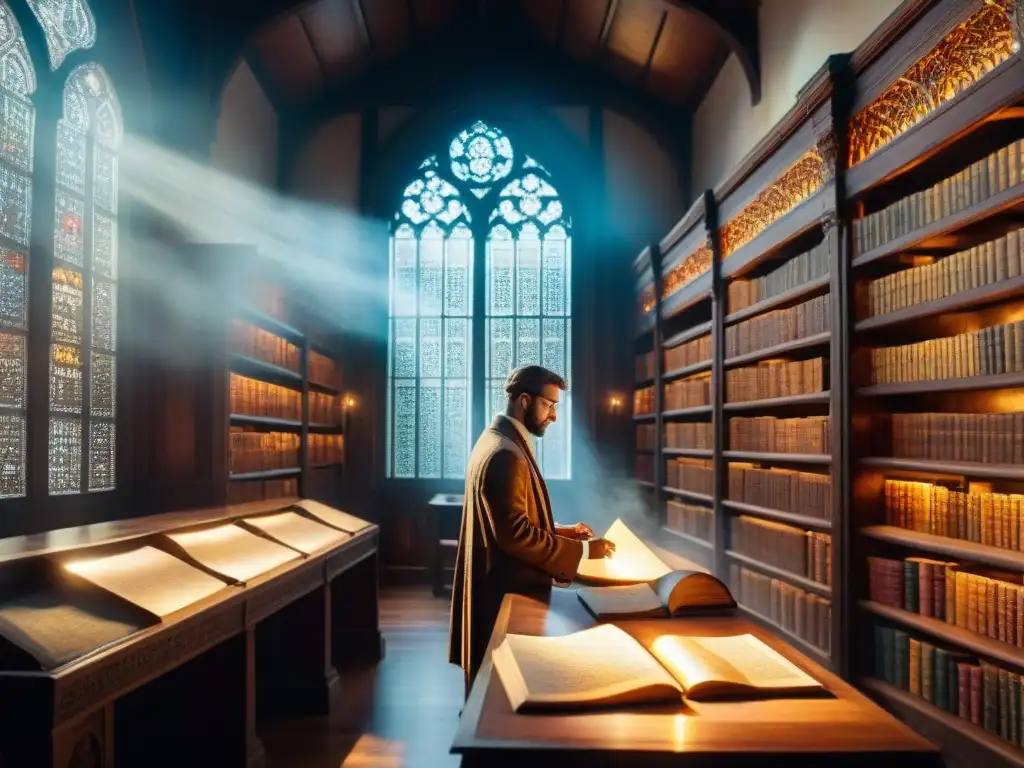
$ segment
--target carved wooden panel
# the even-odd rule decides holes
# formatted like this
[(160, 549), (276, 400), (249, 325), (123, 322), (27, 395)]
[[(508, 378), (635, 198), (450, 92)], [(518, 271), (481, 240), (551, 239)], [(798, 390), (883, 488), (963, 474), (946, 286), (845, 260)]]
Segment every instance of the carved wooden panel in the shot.
[(246, 602), (245, 626), (250, 627), (302, 596), (324, 584), (324, 569), (320, 559), (316, 558), (263, 586), (256, 588)]
[(84, 665), (56, 679), (54, 722), (58, 724), (88, 710), (110, 698), (122, 694), (179, 665), (243, 630), (243, 604), (239, 600), (237, 604), (196, 614), (178, 624), (156, 632), (106, 656)]
[(886, 88), (873, 102), (852, 118), (850, 126), (849, 166), (855, 165), (902, 134), (946, 103), (969, 89), (1019, 50), (1024, 19), (1024, 0), (989, 0), (972, 16), (954, 29), (936, 46)]
[[(706, 244), (702, 244), (663, 277), (663, 301), (708, 271), (711, 267), (713, 255), (710, 247)], [(652, 307), (654, 299), (652, 286), (650, 302)]]
[(111, 745), (105, 744), (105, 718), (110, 710), (103, 707), (87, 717), (54, 732), (53, 763), (54, 768), (101, 768), (107, 764), (105, 757), (107, 753), (112, 752)]

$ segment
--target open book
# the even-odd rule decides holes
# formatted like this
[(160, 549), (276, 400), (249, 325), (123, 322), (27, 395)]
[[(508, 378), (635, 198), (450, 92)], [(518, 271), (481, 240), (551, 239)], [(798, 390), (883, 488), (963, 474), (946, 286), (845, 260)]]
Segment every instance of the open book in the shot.
[(577, 589), (577, 595), (593, 616), (600, 621), (633, 618), (673, 617), (691, 613), (734, 609), (738, 606), (726, 585), (709, 573), (679, 570), (670, 572), (651, 582), (625, 586), (585, 587)]
[(618, 518), (602, 537), (616, 544), (616, 551), (611, 557), (582, 560), (577, 571), (577, 580), (590, 585), (608, 585), (647, 584), (671, 573), (673, 569), (666, 564)]
[(493, 664), (515, 712), (539, 709), (580, 709), (619, 705), (678, 701), (685, 697), (696, 701), (720, 698), (754, 698), (823, 692), (821, 684), (751, 634), (705, 638), (665, 634), (654, 641), (650, 651), (616, 625), (606, 624), (557, 638), (509, 634), (493, 652)]

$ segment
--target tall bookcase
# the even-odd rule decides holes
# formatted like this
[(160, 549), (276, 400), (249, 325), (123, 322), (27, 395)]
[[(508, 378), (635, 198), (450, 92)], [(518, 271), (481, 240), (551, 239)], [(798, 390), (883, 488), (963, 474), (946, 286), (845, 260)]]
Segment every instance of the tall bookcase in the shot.
[(290, 286), (288, 276), (263, 263), (254, 249), (245, 246), (195, 246), (190, 260), (217, 285), (226, 299), (220, 303), (220, 323), (211, 323), (200, 388), (200, 440), (208, 440), (209, 456), (204, 456), (201, 442), (197, 446), (200, 467), (211, 467), (203, 503), (218, 505), (299, 496), (336, 504), (344, 469), (347, 403), (342, 383), (342, 339), (327, 323), (306, 309), (310, 304), (301, 300), (301, 286)]
[[(1024, 399), (1024, 2), (907, 1), (856, 52), (832, 57), (801, 93), (796, 107), (721, 186), (708, 192), (662, 242), (647, 249), (655, 282), (640, 303), (638, 329), (654, 338), (650, 368), (652, 476), (662, 547), (676, 547), (729, 583), (744, 613), (851, 680), (943, 747), (950, 765), (1024, 765)], [(696, 382), (710, 371), (707, 406), (686, 398), (702, 393)], [(688, 387), (680, 403), (671, 390), (681, 382)]]

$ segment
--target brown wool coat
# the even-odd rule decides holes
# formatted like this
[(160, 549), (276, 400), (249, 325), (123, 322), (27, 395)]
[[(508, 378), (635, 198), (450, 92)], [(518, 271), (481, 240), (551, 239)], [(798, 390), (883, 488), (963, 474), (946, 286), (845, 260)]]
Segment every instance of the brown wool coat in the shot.
[(567, 584), (575, 577), (582, 555), (582, 542), (554, 535), (554, 524), (546, 485), (532, 453), (513, 423), (502, 415), (479, 438), (468, 461), (465, 495), (450, 613), (449, 662), (461, 666), (466, 673), (467, 691), (481, 664), (504, 596), (511, 592), (527, 593), (550, 589), (553, 580)]

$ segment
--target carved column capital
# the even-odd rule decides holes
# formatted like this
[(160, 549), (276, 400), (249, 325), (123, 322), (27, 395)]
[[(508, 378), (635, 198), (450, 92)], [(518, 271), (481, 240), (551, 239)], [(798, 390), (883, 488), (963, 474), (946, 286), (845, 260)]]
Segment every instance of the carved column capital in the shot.
[(832, 229), (836, 228), (838, 222), (836, 212), (835, 210), (830, 208), (821, 215), (820, 224), (825, 237), (828, 237)]
[(821, 173), (822, 183), (826, 184), (834, 178), (838, 154), (838, 144), (835, 133), (831, 128), (817, 137), (816, 142), (816, 149), (823, 162)]

